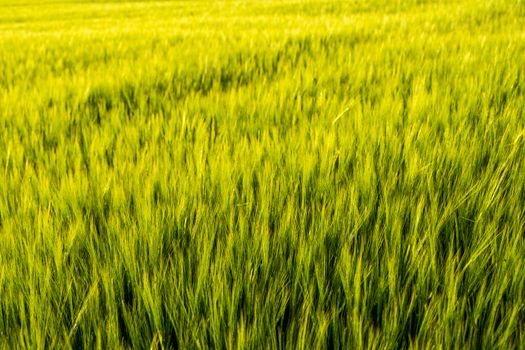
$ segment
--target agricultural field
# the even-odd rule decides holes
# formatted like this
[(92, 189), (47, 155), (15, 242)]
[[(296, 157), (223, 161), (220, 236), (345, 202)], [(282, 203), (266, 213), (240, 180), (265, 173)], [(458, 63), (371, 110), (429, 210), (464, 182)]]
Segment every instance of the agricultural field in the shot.
[(0, 0), (0, 348), (201, 349), (521, 348), (525, 346), (525, 2), (521, 0), (296, 0), (140, 1)]

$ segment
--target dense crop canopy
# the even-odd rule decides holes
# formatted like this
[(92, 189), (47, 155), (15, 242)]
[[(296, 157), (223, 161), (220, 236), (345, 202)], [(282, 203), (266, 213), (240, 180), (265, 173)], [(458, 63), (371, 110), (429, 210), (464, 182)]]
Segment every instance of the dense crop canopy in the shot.
[(0, 347), (11, 348), (286, 348), (362, 348), (437, 347), (511, 348), (525, 345), (525, 3), (519, 0), (459, 1), (307, 1), (29, 1), (0, 0)]

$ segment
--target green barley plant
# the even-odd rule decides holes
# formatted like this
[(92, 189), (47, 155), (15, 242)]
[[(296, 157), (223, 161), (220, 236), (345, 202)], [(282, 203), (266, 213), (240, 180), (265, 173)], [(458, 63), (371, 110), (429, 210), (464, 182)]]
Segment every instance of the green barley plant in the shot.
[(0, 0), (0, 348), (197, 349), (523, 348), (525, 344), (525, 10), (522, 0), (296, 0), (74, 1)]

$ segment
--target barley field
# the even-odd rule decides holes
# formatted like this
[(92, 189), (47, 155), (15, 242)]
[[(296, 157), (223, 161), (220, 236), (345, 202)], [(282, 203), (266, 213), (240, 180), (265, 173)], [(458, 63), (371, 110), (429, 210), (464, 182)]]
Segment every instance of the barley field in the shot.
[(168, 1), (0, 0), (0, 349), (32, 349), (270, 349), (525, 348), (525, 2), (521, 0), (268, 0)]

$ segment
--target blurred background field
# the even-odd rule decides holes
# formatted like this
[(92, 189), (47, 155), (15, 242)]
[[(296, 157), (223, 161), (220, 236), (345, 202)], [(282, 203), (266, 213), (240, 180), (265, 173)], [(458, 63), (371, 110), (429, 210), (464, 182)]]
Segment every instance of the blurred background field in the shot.
[(22, 1), (0, 0), (0, 346), (4, 348), (422, 348), (518, 348), (525, 343), (525, 2), (513, 0), (475, 1), (388, 0), (357, 1)]

